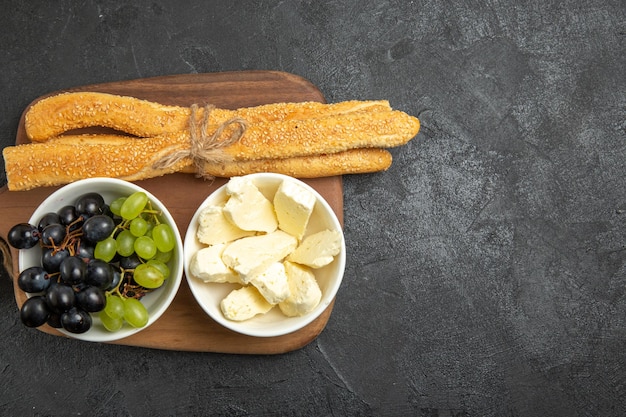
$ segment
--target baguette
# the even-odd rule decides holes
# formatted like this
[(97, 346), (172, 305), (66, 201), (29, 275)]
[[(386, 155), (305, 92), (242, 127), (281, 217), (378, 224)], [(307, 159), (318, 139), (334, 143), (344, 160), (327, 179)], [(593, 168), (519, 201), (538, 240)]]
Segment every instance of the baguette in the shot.
[[(362, 174), (388, 170), (392, 162), (392, 154), (385, 149), (371, 148), (366, 149), (354, 149), (337, 153), (278, 159), (266, 159), (247, 161), (218, 163), (210, 162), (204, 162), (201, 174), (205, 176), (222, 177), (226, 178), (262, 172), (271, 172), (283, 174), (298, 178), (313, 178), (349, 174)], [(183, 169), (183, 172), (194, 173), (194, 169), (190, 166)]]
[[(360, 112), (310, 119), (258, 123), (249, 125), (244, 135), (233, 144), (213, 150), (214, 158), (218, 161), (234, 162), (265, 159), (280, 159), (334, 153), (360, 148), (390, 148), (404, 145), (418, 133), (420, 126), (418, 119), (400, 111), (388, 111), (386, 112)], [(190, 141), (188, 131), (165, 135), (173, 142), (182, 143)], [(218, 127), (210, 126), (208, 132), (213, 132)], [(218, 138), (219, 142), (230, 135), (226, 134)]]
[(82, 178), (99, 177), (113, 177), (130, 181), (151, 178), (175, 172), (197, 173), (204, 176), (229, 177), (258, 172), (275, 172), (302, 178), (311, 178), (347, 174), (371, 173), (388, 169), (392, 161), (391, 155), (387, 150), (374, 148), (356, 149), (324, 155), (314, 155), (289, 158), (245, 161), (241, 162), (203, 162), (201, 172), (197, 172), (190, 158), (183, 158), (172, 165), (161, 169), (154, 168), (154, 163), (169, 152), (179, 149), (179, 145), (173, 144), (163, 137), (140, 139), (109, 135), (82, 135), (58, 137), (43, 143), (34, 143), (5, 148), (3, 152), (9, 191), (22, 191), (40, 187), (63, 185)]
[(32, 141), (40, 142), (59, 135), (70, 130), (95, 126), (106, 127), (139, 136), (156, 136), (169, 130), (177, 131), (185, 128), (190, 114), (190, 108), (163, 105), (140, 99), (94, 92), (78, 92), (76, 93), (62, 93), (39, 100), (28, 109), (24, 118), (24, 124), (27, 137)]
[(83, 178), (100, 177), (110, 177), (133, 181), (159, 176), (179, 171), (191, 164), (191, 160), (186, 158), (159, 169), (153, 168), (153, 163), (178, 147), (163, 136), (147, 139), (139, 139), (128, 137), (108, 135), (80, 135), (54, 138), (42, 143), (32, 143), (3, 148), (8, 189), (12, 191), (27, 190), (40, 187), (63, 185)]
[[(140, 137), (152, 137), (167, 133), (172, 133), (188, 129), (191, 111), (190, 107), (170, 106), (132, 97), (96, 92), (74, 92), (54, 95), (40, 100), (31, 106), (25, 114), (25, 128), (27, 136), (31, 141), (41, 142), (71, 130), (96, 126), (105, 127)], [(219, 124), (236, 117), (244, 118), (248, 123), (305, 119), (360, 112), (390, 111), (389, 101), (384, 100), (377, 101), (348, 101), (331, 104), (315, 102), (291, 103), (276, 103), (230, 110), (216, 108), (211, 111), (211, 123)], [(204, 109), (200, 109), (197, 115), (199, 121), (202, 117)]]

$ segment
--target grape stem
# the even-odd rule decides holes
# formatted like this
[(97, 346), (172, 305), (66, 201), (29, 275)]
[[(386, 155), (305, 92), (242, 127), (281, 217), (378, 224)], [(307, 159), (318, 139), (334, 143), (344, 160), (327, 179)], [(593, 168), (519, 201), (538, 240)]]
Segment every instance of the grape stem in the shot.
[(133, 282), (132, 277), (135, 269), (125, 269), (120, 266), (120, 270), (122, 277), (116, 287), (105, 293), (108, 295), (116, 295), (122, 298), (133, 298), (140, 299), (147, 294), (153, 290), (147, 289)]
[(75, 220), (66, 226), (66, 233), (64, 238), (62, 242), (57, 246), (51, 237), (49, 239), (51, 244), (46, 244), (42, 239), (40, 242), (41, 247), (46, 249), (51, 248), (53, 249), (53, 255), (57, 254), (60, 251), (67, 248), (70, 256), (74, 256), (76, 253), (76, 249), (75, 247), (77, 243), (80, 244), (80, 239), (79, 239), (82, 235), (82, 227), (74, 231), (71, 231), (71, 228), (78, 223), (84, 220), (84, 217), (81, 215)]
[(153, 218), (155, 224), (158, 225), (161, 223), (159, 218), (158, 216), (162, 214), (162, 212), (158, 210), (153, 209), (151, 202), (152, 201), (148, 201), (147, 206), (148, 208), (143, 211), (142, 213), (151, 214)]

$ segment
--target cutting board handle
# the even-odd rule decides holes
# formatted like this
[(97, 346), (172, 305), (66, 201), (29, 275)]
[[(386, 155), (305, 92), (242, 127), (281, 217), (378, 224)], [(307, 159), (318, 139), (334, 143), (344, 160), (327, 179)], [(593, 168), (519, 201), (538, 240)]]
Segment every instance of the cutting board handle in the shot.
[(10, 247), (6, 240), (0, 236), (0, 252), (3, 258), (3, 267), (6, 271), (11, 279), (12, 280), (14, 279), (13, 272), (13, 261), (11, 252)]
[[(11, 248), (8, 242), (8, 234), (11, 228), (19, 222), (28, 221), (29, 210), (22, 203), (22, 199), (26, 193), (17, 193), (13, 195), (9, 195), (8, 187), (5, 185), (0, 188), (0, 213), (3, 213), (0, 217), (0, 253), (2, 256), (2, 266), (12, 280), (16, 280), (17, 257), (14, 258), (14, 253), (17, 254), (17, 250)], [(42, 198), (38, 194), (34, 201), (38, 201)]]

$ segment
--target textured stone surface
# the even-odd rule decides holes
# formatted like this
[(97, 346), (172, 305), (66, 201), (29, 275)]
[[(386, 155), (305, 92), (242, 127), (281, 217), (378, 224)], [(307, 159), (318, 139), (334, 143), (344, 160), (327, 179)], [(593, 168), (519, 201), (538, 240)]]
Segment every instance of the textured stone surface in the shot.
[(424, 127), (416, 140), (394, 151), (394, 163), (389, 172), (345, 178), (345, 227), (349, 255), (346, 277), (327, 328), (314, 342), (299, 351), (272, 357), (173, 352), (85, 343), (53, 337), (24, 328), (19, 322), (10, 282), (4, 273), (0, 282), (0, 415), (90, 415), (94, 416), (215, 415), (281, 415), (566, 416), (618, 416), (626, 414), (626, 79), (626, 9), (621, 1), (434, 2), (430, 1), (226, 2), (156, 1), (135, 3), (97, 0), (85, 2), (5, 1), (0, 21), (0, 93), (0, 140), (3, 147), (13, 143), (20, 113), (31, 100), (50, 91), (78, 85), (168, 74), (248, 69), (284, 70), (309, 78), (332, 101), (385, 98), (397, 108), (420, 117)]

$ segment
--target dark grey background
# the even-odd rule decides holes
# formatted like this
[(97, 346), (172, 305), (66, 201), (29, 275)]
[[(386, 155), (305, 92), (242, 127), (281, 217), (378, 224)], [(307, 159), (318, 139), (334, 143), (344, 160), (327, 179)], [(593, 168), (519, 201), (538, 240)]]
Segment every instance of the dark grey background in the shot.
[(15, 416), (81, 415), (98, 416), (286, 415), (437, 416), (626, 416), (626, 48), (626, 7), (624, 1), (387, 1), (137, 1), (60, 1), (3, 1), (0, 17), (0, 135), (2, 146), (13, 145), (19, 116), (29, 102), (44, 93), (79, 85), (162, 75), (249, 69), (281, 70), (297, 74), (314, 82), (331, 102), (352, 99), (388, 99), (394, 107), (419, 117), (424, 125), (417, 138), (394, 152), (394, 165), (385, 173), (345, 177), (345, 229), (349, 256), (345, 279), (328, 326), (312, 344), (292, 353), (267, 357), (162, 351), (64, 340), (21, 326), (7, 274), (0, 278), (0, 415)]

